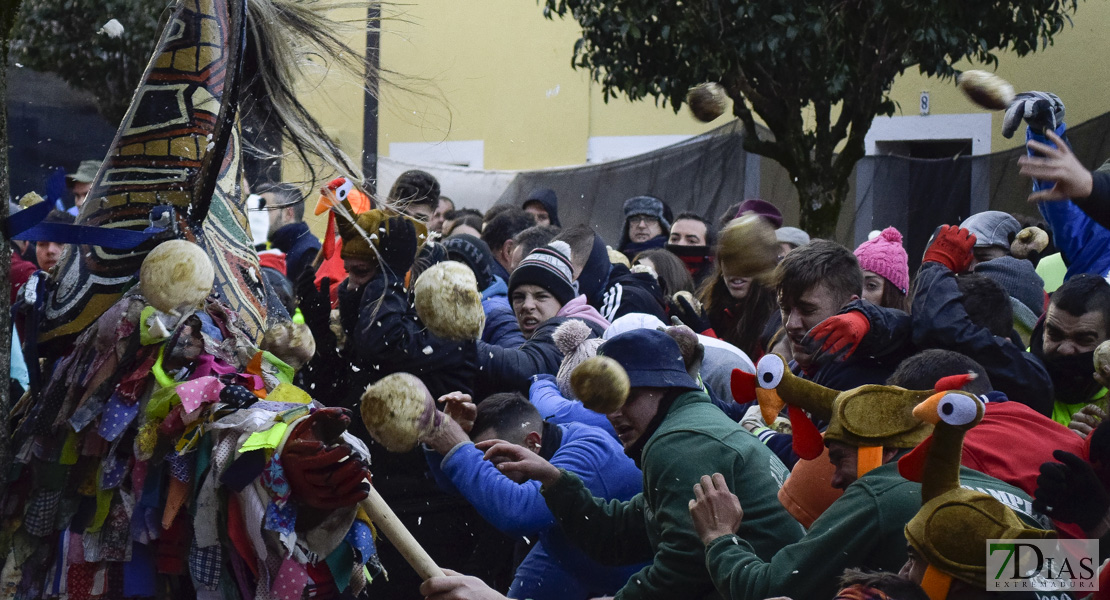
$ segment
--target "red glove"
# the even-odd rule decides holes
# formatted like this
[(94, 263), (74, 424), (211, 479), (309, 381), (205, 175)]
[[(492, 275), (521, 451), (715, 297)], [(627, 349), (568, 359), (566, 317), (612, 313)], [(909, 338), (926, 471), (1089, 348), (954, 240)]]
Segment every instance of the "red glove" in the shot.
[(811, 344), (821, 346), (814, 356), (825, 355), (836, 357), (843, 361), (853, 354), (870, 330), (870, 322), (863, 313), (854, 310), (843, 314), (833, 316), (821, 322), (811, 330), (803, 341), (803, 345)]
[(331, 510), (351, 506), (368, 497), (369, 485), (365, 482), (370, 479), (369, 467), (353, 454), (350, 447), (340, 442), (340, 436), (350, 423), (350, 412), (341, 408), (327, 408), (318, 410), (298, 424), (290, 435), (280, 456), (286, 478), (290, 486), (292, 497), (302, 504), (316, 509)]
[(976, 236), (971, 234), (969, 230), (955, 226), (945, 225), (937, 232), (934, 240), (923, 255), (923, 262), (935, 262), (943, 265), (954, 273), (963, 273), (970, 267), (973, 257), (973, 249), (976, 242)]

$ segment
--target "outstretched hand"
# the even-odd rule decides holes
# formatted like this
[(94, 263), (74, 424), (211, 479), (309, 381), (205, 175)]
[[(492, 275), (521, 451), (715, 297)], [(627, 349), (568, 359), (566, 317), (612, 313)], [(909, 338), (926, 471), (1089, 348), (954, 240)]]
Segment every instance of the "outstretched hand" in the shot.
[(1028, 202), (1061, 201), (1073, 198), (1080, 199), (1087, 198), (1093, 191), (1093, 176), (1082, 164), (1065, 141), (1053, 132), (1046, 130), (1045, 135), (1055, 144), (1055, 148), (1036, 141), (1029, 141), (1027, 147), (1040, 156), (1024, 156), (1019, 158), (1020, 174), (1056, 184), (1051, 188), (1033, 192), (1028, 198)]
[(708, 544), (717, 538), (735, 533), (740, 527), (743, 517), (743, 512), (739, 499), (728, 488), (727, 483), (721, 473), (714, 473), (712, 477), (704, 475), (699, 483), (694, 485), (694, 498), (689, 503), (689, 509), (697, 533), (704, 544)]
[(546, 487), (554, 484), (561, 475), (560, 470), (534, 452), (523, 447), (502, 440), (492, 439), (475, 444), (477, 448), (485, 452), (484, 459), (493, 463), (502, 473), (511, 478), (515, 475), (523, 478), (537, 481)]
[(424, 596), (426, 600), (505, 600), (507, 599), (476, 577), (462, 575), (449, 569), (443, 569), (445, 576), (441, 577), (433, 577), (423, 582), (419, 589), (420, 594)]

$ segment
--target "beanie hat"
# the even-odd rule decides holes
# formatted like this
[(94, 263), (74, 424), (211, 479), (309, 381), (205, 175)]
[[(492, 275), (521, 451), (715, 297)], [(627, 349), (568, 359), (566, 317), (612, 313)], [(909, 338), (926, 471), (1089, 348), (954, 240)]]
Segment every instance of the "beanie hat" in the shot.
[(434, 176), (422, 170), (410, 170), (401, 174), (391, 189), (389, 196), (390, 200), (403, 206), (411, 204), (437, 204), (440, 196), (440, 185)]
[[(383, 234), (388, 234), (389, 221), (391, 214), (378, 209), (372, 209), (358, 214), (353, 223), (348, 219), (340, 218), (335, 221), (343, 242), (341, 252), (341, 259), (360, 259), (374, 264), (378, 264), (376, 249), (380, 247), (380, 241)], [(400, 217), (410, 220), (414, 225), (416, 231), (419, 251), (427, 237), (427, 228), (425, 224), (408, 217)]]
[(551, 293), (564, 306), (577, 295), (573, 282), (573, 270), (570, 258), (570, 247), (566, 242), (556, 241), (544, 247), (538, 248), (525, 257), (511, 275), (508, 287), (510, 299), (515, 288), (525, 284), (537, 285)]
[(479, 238), (466, 234), (460, 234), (449, 237), (440, 244), (445, 248), (449, 260), (461, 262), (469, 267), (474, 272), (479, 292), (487, 289), (494, 282), (491, 266), (493, 258), (487, 244)]
[(1015, 320), (1031, 330), (1045, 310), (1046, 295), (1044, 291), (1044, 283), (1030, 261), (1009, 256), (1005, 256), (977, 264), (974, 271), (993, 280), (1001, 286), (1011, 298)]
[(971, 216), (961, 223), (960, 227), (967, 229), (976, 236), (975, 247), (980, 248), (994, 246), (1004, 247), (1008, 251), (1015, 236), (1022, 228), (1019, 222), (1014, 217), (1007, 213), (999, 211), (985, 211)]
[(909, 278), (907, 254), (902, 244), (903, 238), (899, 231), (893, 227), (887, 227), (878, 236), (862, 243), (854, 252), (862, 270), (875, 272), (891, 283), (904, 294), (908, 293)]
[(657, 218), (664, 229), (669, 231), (671, 225), (669, 221), (666, 217), (664, 204), (660, 199), (650, 196), (636, 196), (625, 201), (623, 207), (626, 226), (629, 219), (634, 216), (641, 215), (651, 216)]
[(682, 354), (676, 341), (663, 331), (644, 329), (637, 329), (614, 337), (601, 345), (597, 351), (597, 355), (608, 357), (616, 361), (628, 375), (630, 387), (674, 388), (696, 390), (701, 389), (686, 370)]
[(584, 322), (577, 319), (568, 319), (556, 329), (553, 335), (553, 341), (564, 357), (556, 377), (556, 381), (561, 394), (566, 398), (575, 398), (570, 381), (571, 374), (578, 365), (588, 358), (596, 355), (597, 348), (605, 341), (601, 338), (591, 337), (594, 331)]
[(735, 218), (738, 218), (746, 213), (752, 213), (763, 218), (772, 224), (776, 229), (782, 226), (783, 222), (783, 217), (779, 209), (769, 202), (759, 199), (747, 199), (739, 205)]
[(776, 230), (776, 237), (778, 242), (791, 244), (796, 247), (804, 246), (810, 242), (810, 236), (805, 231), (798, 228), (789, 227), (781, 227)]

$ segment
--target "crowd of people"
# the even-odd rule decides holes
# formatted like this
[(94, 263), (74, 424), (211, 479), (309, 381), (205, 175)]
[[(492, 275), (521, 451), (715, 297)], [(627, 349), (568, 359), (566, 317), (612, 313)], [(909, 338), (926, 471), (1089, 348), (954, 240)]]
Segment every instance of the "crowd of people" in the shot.
[[(855, 250), (786, 225), (776, 204), (755, 198), (735, 203), (721, 216), (672, 211), (663, 199), (644, 194), (626, 199), (620, 239), (605, 240), (587, 225), (563, 223), (556, 192), (543, 188), (483, 211), (456, 206), (426, 171), (402, 174), (384, 201), (336, 220), (339, 240), (319, 240), (304, 221), (305, 199), (294, 186), (271, 182), (251, 186), (269, 208), (268, 245), (259, 252), (264, 280), (287, 313), (311, 332), (316, 347), (292, 380), (321, 404), (358, 411), (366, 387), (395, 372), (416, 375), (438, 403), (437, 423), (410, 453), (390, 453), (354, 418), (350, 432), (367, 445), (373, 485), (447, 575), (421, 581), (387, 540), (377, 540), (381, 572), (365, 589), (370, 597), (456, 599), (720, 598), (882, 599), (1037, 597), (1033, 591), (987, 591), (984, 558), (987, 538), (1102, 538), (1110, 529), (1110, 438), (1106, 424), (1110, 362), (1097, 349), (1110, 339), (1109, 233), (1110, 174), (1086, 171), (1067, 148), (1062, 121), (1055, 130), (1030, 122), (1030, 156), (1022, 160), (1022, 172), (1034, 177), (1043, 220), (989, 210), (937, 229), (914, 273), (897, 229), (877, 230)], [(422, 273), (445, 260), (464, 264), (476, 280), (486, 321), (478, 340), (444, 339), (431, 332), (417, 313), (411, 289)], [(719, 233), (753, 215), (775, 232), (779, 253), (774, 271), (751, 275), (718, 258)], [(627, 376), (628, 394), (617, 406), (602, 410), (578, 397), (580, 368), (598, 356), (611, 360)], [(58, 244), (39, 242), (15, 247), (12, 261), (13, 299), (35, 270), (49, 271), (60, 255)], [(1025, 242), (1040, 229), (1051, 241), (1031, 248)], [(27, 387), (25, 371), (13, 371), (13, 391)], [(1087, 593), (1071, 589), (1048, 597), (1079, 598)], [(58, 210), (47, 219), (73, 221)], [(962, 458), (946, 464), (942, 451)]]

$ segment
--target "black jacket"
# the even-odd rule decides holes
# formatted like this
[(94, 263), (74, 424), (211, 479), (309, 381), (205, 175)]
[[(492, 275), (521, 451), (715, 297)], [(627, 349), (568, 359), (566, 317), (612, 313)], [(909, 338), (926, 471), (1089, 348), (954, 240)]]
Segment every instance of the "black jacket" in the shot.
[(609, 323), (629, 313), (644, 313), (654, 315), (665, 323), (669, 323), (662, 289), (657, 280), (648, 273), (632, 273), (629, 268), (616, 263), (611, 269), (606, 290), (598, 303), (590, 302)]
[[(477, 354), (480, 374), (478, 388), (478, 397), (482, 398), (491, 393), (515, 391), (528, 395), (532, 376), (539, 374), (556, 375), (564, 357), (553, 341), (554, 331), (569, 318), (563, 317), (555, 317), (543, 323), (524, 344), (517, 348), (504, 348), (481, 341), (477, 341)], [(601, 327), (592, 322), (579, 319), (590, 327), (594, 334), (590, 337), (600, 337), (603, 332)]]
[(1031, 353), (1026, 351), (1009, 339), (996, 336), (986, 329), (971, 322), (961, 301), (961, 296), (953, 273), (941, 264), (925, 262), (918, 273), (912, 307), (913, 333), (912, 338), (915, 346), (922, 349), (931, 348), (947, 349), (962, 353), (980, 363), (986, 370), (994, 389), (1005, 394), (1010, 400), (1024, 404), (1046, 416), (1051, 416), (1054, 392), (1051, 379), (1043, 363)]

